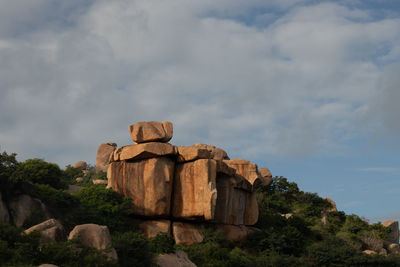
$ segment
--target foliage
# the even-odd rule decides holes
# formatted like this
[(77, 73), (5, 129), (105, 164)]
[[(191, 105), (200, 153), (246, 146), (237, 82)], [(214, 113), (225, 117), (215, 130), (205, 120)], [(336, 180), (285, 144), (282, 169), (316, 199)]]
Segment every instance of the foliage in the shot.
[(174, 251), (174, 246), (175, 242), (172, 236), (166, 233), (159, 233), (158, 235), (153, 238), (149, 240), (149, 248), (152, 253), (156, 254), (173, 253)]
[(152, 257), (148, 242), (144, 236), (144, 235), (135, 231), (128, 231), (121, 233), (115, 233), (112, 237), (112, 242), (113, 246), (116, 250), (119, 258), (119, 266), (139, 266), (150, 266)]
[(16, 153), (8, 154), (5, 151), (0, 154), (0, 188), (4, 189), (7, 184), (9, 181), (9, 179), (18, 166), (18, 162), (16, 159)]
[(80, 223), (95, 223), (108, 226), (112, 232), (114, 230), (121, 231), (131, 228), (128, 222), (129, 218), (127, 217), (132, 213), (131, 204), (131, 200), (127, 198), (123, 198), (117, 193), (111, 189), (107, 189), (101, 185), (91, 185), (77, 192), (75, 196), (80, 200), (80, 214), (78, 215), (80, 219)]
[(41, 159), (29, 159), (24, 162), (20, 163), (16, 169), (11, 175), (11, 179), (16, 182), (21, 181), (28, 181), (33, 183), (42, 184), (46, 184), (59, 189), (66, 188), (66, 184), (62, 180), (62, 172), (58, 165), (53, 163), (49, 163)]
[(70, 184), (75, 182), (75, 178), (80, 177), (81, 177), (84, 175), (82, 170), (75, 168), (70, 165), (67, 165), (65, 169), (64, 171), (63, 169), (63, 175), (64, 179), (70, 183)]

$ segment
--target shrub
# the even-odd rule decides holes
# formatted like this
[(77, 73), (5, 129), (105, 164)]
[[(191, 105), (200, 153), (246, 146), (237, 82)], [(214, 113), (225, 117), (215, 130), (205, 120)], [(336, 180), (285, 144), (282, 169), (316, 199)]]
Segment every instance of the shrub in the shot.
[(0, 188), (5, 189), (8, 184), (9, 179), (18, 166), (18, 163), (16, 159), (16, 153), (8, 154), (5, 151), (0, 154)]
[(151, 252), (155, 254), (172, 253), (174, 252), (174, 246), (175, 242), (171, 235), (170, 235), (166, 233), (158, 233), (157, 236), (149, 240), (149, 248)]
[(140, 233), (133, 231), (128, 231), (123, 233), (114, 233), (112, 236), (112, 243), (117, 252), (119, 260), (119, 266), (150, 266), (152, 258), (152, 255), (150, 251), (148, 242), (144, 235)]
[(28, 181), (33, 183), (42, 184), (46, 184), (59, 189), (66, 188), (66, 184), (62, 180), (62, 172), (58, 165), (53, 163), (49, 163), (41, 159), (29, 159), (24, 162), (20, 163), (16, 169), (13, 173), (11, 177), (13, 181)]

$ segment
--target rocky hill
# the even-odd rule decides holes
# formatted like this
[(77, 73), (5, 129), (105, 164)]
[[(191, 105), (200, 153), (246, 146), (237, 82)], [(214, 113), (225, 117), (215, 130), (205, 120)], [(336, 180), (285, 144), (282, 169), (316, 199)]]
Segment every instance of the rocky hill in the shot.
[(134, 144), (119, 147), (114, 143), (101, 144), (97, 150), (96, 166), (91, 166), (81, 161), (62, 170), (56, 165), (40, 159), (32, 159), (19, 163), (13, 154), (1, 153), (0, 158), (0, 258), (1, 266), (36, 266), (44, 263), (62, 266), (148, 266), (155, 264), (162, 266), (383, 266), (400, 266), (399, 230), (398, 221), (389, 221), (371, 225), (355, 215), (347, 215), (337, 209), (333, 200), (320, 198), (317, 194), (300, 191), (296, 184), (283, 177), (272, 177), (269, 170), (243, 159), (231, 159), (223, 149), (209, 145), (175, 146), (169, 143), (173, 135), (173, 125), (169, 122), (139, 122), (130, 126), (129, 130)]

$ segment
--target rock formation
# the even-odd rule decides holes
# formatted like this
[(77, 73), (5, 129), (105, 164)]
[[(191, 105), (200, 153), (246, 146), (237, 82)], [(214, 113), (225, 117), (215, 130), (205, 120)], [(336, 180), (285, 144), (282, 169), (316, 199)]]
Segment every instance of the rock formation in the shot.
[(161, 254), (156, 257), (154, 261), (157, 266), (164, 267), (196, 267), (196, 265), (192, 262), (190, 260), (185, 252), (181, 250), (176, 250), (175, 253), (165, 254)]
[[(110, 154), (109, 161), (103, 164), (109, 166), (107, 172), (108, 186), (123, 196), (132, 198), (132, 212), (146, 220), (138, 226), (150, 238), (161, 232), (172, 233), (177, 243), (184, 244), (190, 244), (201, 242), (203, 238), (201, 232), (203, 225), (209, 223), (227, 225), (254, 225), (258, 219), (258, 207), (255, 190), (258, 186), (267, 185), (270, 181), (271, 175), (268, 169), (264, 169), (262, 176), (258, 170), (257, 165), (243, 159), (230, 159), (225, 151), (214, 146), (203, 144), (196, 144), (192, 146), (174, 146), (168, 143), (172, 136), (173, 130), (172, 123), (168, 122), (141, 122), (134, 124), (129, 127), (132, 139), (136, 144), (124, 146), (116, 149)], [(250, 231), (244, 230), (240, 234), (247, 233)], [(236, 228), (224, 228), (237, 230)]]
[(45, 205), (38, 199), (33, 198), (28, 195), (24, 194), (15, 197), (9, 202), (9, 206), (10, 214), (14, 223), (17, 227), (21, 227), (24, 223), (26, 219), (27, 219), (34, 213), (39, 214), (48, 219), (49, 219), (49, 213)]
[(73, 166), (75, 168), (81, 170), (86, 170), (88, 165), (87, 164), (85, 161), (80, 161), (76, 162)]
[(9, 223), (10, 219), (10, 218), (9, 214), (8, 209), (5, 203), (3, 202), (1, 192), (0, 193), (0, 222), (3, 223)]
[(106, 172), (107, 172), (108, 167), (109, 163), (109, 159), (111, 154), (113, 153), (117, 146), (117, 145), (118, 144), (109, 142), (109, 143), (102, 144), (98, 147), (96, 161), (96, 172), (101, 172), (99, 171)]
[(110, 249), (110, 252), (107, 253), (108, 258), (117, 260), (118, 258), (117, 254), (114, 248), (111, 248), (111, 238), (109, 230), (107, 226), (105, 226), (94, 224), (84, 224), (75, 226), (73, 230), (69, 233), (68, 240), (70, 240), (76, 237), (81, 241), (83, 245), (101, 250)]
[(59, 221), (58, 221), (54, 219), (49, 219), (37, 225), (33, 226), (23, 232), (26, 234), (28, 234), (34, 231), (39, 231), (41, 234), (40, 244), (49, 243), (54, 243), (62, 241), (65, 239), (65, 233), (64, 228)]
[(389, 227), (391, 230), (387, 239), (386, 238), (386, 242), (391, 243), (399, 244), (399, 225), (398, 221), (394, 220), (391, 220), (383, 222), (381, 224), (386, 227)]

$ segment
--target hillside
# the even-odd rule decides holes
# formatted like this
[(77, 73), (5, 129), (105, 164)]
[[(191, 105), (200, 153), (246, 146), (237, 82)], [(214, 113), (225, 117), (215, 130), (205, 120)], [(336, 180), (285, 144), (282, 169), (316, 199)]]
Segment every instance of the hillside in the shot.
[[(161, 255), (169, 254), (172, 260), (178, 260), (181, 264), (203, 266), (400, 266), (400, 254), (397, 222), (370, 224), (353, 214), (349, 215), (337, 210), (333, 200), (320, 198), (316, 193), (303, 192), (296, 184), (281, 176), (269, 177), (269, 172), (263, 174), (256, 165), (244, 160), (231, 160), (223, 150), (212, 146), (202, 145), (175, 148), (167, 143), (172, 137), (172, 127), (165, 124), (134, 125), (130, 129), (132, 137), (136, 144), (119, 148), (113, 143), (100, 145), (96, 166), (88, 166), (83, 162), (61, 169), (55, 164), (39, 159), (31, 159), (18, 163), (16, 154), (0, 153), (0, 258), (1, 266), (36, 266), (46, 263), (62, 266), (149, 266), (157, 262), (164, 267)], [(144, 173), (151, 174), (152, 184), (140, 185)], [(184, 182), (196, 176), (196, 182)], [(233, 205), (237, 201), (243, 203), (243, 207)], [(104, 149), (108, 151), (108, 157), (103, 154)], [(108, 182), (105, 171), (109, 169)], [(89, 231), (90, 238), (83, 238)]]

